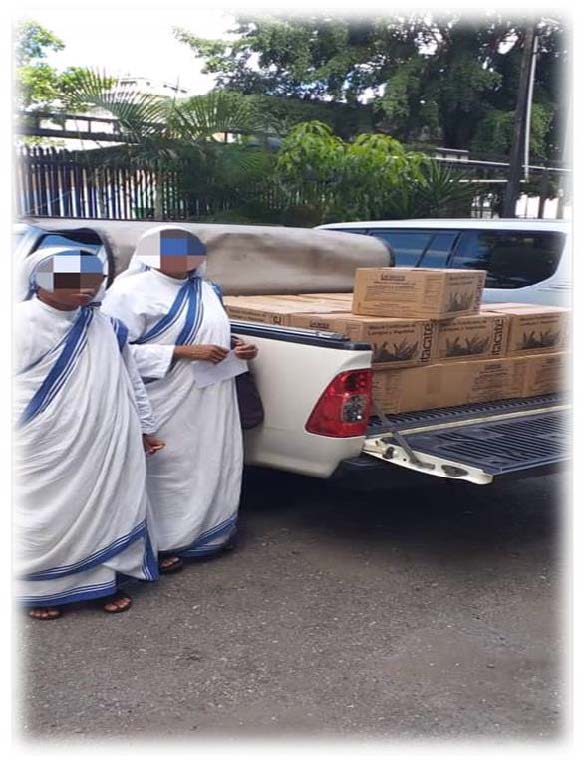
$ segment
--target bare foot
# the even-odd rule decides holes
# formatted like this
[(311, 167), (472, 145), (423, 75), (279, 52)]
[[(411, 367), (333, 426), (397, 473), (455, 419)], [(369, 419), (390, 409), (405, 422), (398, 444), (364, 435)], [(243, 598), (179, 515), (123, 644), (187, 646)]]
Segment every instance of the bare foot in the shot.
[(58, 608), (52, 607), (45, 607), (41, 608), (34, 608), (29, 611), (29, 616), (34, 619), (43, 620), (53, 620), (59, 618), (62, 614), (62, 610)]
[(121, 613), (128, 610), (132, 604), (132, 598), (122, 591), (119, 591), (103, 603), (103, 610), (110, 614)]

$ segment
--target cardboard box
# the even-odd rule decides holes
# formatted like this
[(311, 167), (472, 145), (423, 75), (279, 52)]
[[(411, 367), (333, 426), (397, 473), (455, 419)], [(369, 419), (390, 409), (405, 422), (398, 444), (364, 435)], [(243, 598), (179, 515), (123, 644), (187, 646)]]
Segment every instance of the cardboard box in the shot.
[(527, 305), (513, 306), (507, 305), (503, 307), (497, 303), (495, 311), (507, 316), (509, 322), (507, 342), (507, 354), (518, 356), (562, 351), (566, 349), (569, 341), (570, 317), (570, 312), (567, 308), (550, 306)]
[(515, 396), (521, 396), (523, 388), (523, 368), (515, 368), (511, 358), (436, 364), (398, 370), (373, 371), (373, 399), (386, 414), (445, 407), (503, 399), (513, 396), (512, 392), (515, 382), (519, 393)]
[[(260, 300), (263, 299), (271, 299), (288, 301), (301, 302), (311, 301), (320, 303), (334, 301), (338, 302), (343, 301), (350, 304), (352, 300), (352, 293), (342, 294), (333, 294), (282, 294), (249, 296), (248, 298)], [(237, 298), (242, 299), (246, 297), (244, 295)]]
[(238, 320), (266, 323), (277, 325), (288, 325), (289, 317), (291, 311), (289, 306), (278, 305), (277, 303), (254, 303), (243, 301), (238, 301), (242, 298), (230, 297), (224, 297), (224, 305), (230, 318)]
[(342, 293), (321, 293), (309, 294), (305, 293), (298, 296), (305, 299), (307, 298), (312, 299), (327, 300), (342, 301), (346, 302), (351, 305), (353, 298), (353, 292), (346, 292)]
[(378, 318), (354, 315), (349, 313), (332, 313), (328, 314), (308, 313), (292, 315), (290, 325), (304, 328), (341, 333), (349, 337), (352, 341), (370, 343), (373, 349), (373, 367), (378, 368), (398, 368), (422, 365), (431, 361), (435, 343), (436, 325), (433, 321), (422, 319), (408, 319)]
[(314, 304), (320, 307), (329, 305), (332, 310), (344, 309), (345, 312), (351, 312), (352, 302), (352, 294), (341, 296), (332, 296), (328, 297), (317, 295), (290, 295), (279, 298), (288, 302), (292, 302), (296, 304), (301, 304), (304, 309), (307, 304)]
[(569, 354), (564, 352), (527, 357), (528, 363), (523, 393), (524, 397), (567, 391), (570, 386)]
[(402, 318), (423, 318), (442, 319), (459, 315), (470, 315), (479, 313), (486, 272), (481, 270), (453, 269), (398, 268), (358, 268), (356, 272), (352, 312), (358, 314)]
[(437, 339), (433, 358), (435, 362), (451, 362), (469, 359), (473, 360), (504, 357), (507, 351), (508, 324), (509, 319), (506, 314), (485, 311), (473, 316), (464, 316), (436, 322)]
[(224, 305), (231, 319), (267, 323), (274, 325), (289, 326), (291, 316), (297, 312), (330, 313), (339, 310), (336, 305), (330, 302), (324, 303), (290, 299), (286, 299), (281, 296), (275, 297), (268, 295), (266, 296), (228, 296), (224, 298)]
[(508, 357), (492, 360), (479, 360), (455, 363), (442, 363), (396, 370), (375, 370), (373, 376), (373, 398), (383, 411), (390, 414), (514, 398), (524, 398), (564, 391), (569, 388), (568, 354), (561, 352), (523, 357)]
[(513, 379), (513, 397), (530, 397), (566, 391), (570, 385), (569, 362), (569, 354), (565, 352), (560, 352), (524, 357), (511, 358), (516, 374)]

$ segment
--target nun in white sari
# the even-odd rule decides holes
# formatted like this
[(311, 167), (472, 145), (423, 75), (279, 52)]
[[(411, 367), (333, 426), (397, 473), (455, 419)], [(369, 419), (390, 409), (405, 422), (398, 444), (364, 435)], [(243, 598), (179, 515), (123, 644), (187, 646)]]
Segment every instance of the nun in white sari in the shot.
[[(186, 229), (162, 226), (148, 231), (140, 240), (128, 270), (117, 277), (103, 301), (103, 310), (128, 326), (129, 342), (159, 424), (159, 434), (168, 446), (147, 461), (147, 486), (162, 573), (180, 570), (183, 557), (201, 557), (216, 553), (228, 545), (236, 529), (243, 461), (242, 436), (233, 370), (226, 377), (204, 387), (198, 381), (198, 370), (222, 363), (231, 349), (230, 324), (217, 287), (204, 279), (206, 246)], [(238, 340), (235, 357), (245, 360), (256, 357), (256, 347)], [(231, 358), (224, 368), (236, 365)], [(240, 372), (247, 369), (242, 362)]]
[(127, 331), (120, 322), (114, 321), (90, 304), (104, 278), (99, 259), (83, 249), (50, 248), (31, 255), (25, 263), (30, 298), (15, 307), (15, 456), (14, 460), (17, 600), (34, 608), (29, 613), (39, 619), (53, 619), (61, 614), (61, 605), (105, 597), (104, 610), (112, 613), (124, 611), (131, 605), (130, 597), (117, 589), (119, 575), (150, 581), (157, 579), (156, 551), (147, 522), (146, 471), (145, 451), (153, 452), (164, 444), (152, 435), (157, 427), (144, 387), (127, 345)]

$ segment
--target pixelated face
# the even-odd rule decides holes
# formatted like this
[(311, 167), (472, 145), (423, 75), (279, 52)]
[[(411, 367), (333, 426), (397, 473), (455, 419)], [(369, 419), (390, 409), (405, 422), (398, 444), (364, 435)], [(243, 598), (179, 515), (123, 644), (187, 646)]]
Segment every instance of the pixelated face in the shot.
[(103, 270), (103, 262), (97, 257), (90, 254), (71, 254), (56, 255), (41, 263), (35, 273), (34, 277), (36, 285), (40, 292), (46, 292), (55, 302), (74, 308), (89, 304), (95, 297), (106, 276)]
[(140, 242), (138, 250), (141, 261), (147, 265), (169, 275), (183, 277), (188, 273), (196, 269), (205, 261), (206, 247), (195, 235), (180, 229), (170, 229), (157, 232), (144, 238)]

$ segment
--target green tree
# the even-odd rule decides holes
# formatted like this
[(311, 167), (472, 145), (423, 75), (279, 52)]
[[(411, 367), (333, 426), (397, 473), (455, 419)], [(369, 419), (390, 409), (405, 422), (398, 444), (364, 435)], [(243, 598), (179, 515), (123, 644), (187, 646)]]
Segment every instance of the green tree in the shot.
[[(82, 67), (69, 67), (61, 71), (49, 65), (45, 60), (50, 52), (57, 52), (63, 50), (65, 46), (62, 40), (35, 21), (23, 21), (17, 27), (15, 32), (16, 91), (16, 106), (21, 109), (30, 110), (50, 109), (56, 110), (75, 93), (77, 89), (87, 78), (88, 70)], [(110, 86), (115, 81), (110, 77)]]
[[(482, 155), (488, 158), (497, 158), (509, 155), (511, 148), (515, 112), (493, 109), (487, 115), (480, 123), (470, 145), (471, 150), (477, 155)], [(554, 111), (550, 105), (537, 103), (533, 105), (531, 116), (530, 147), (530, 155), (537, 161), (546, 161), (551, 148), (548, 143), (554, 115)]]
[(51, 32), (34, 21), (27, 20), (19, 23), (15, 31), (15, 55), (16, 63), (20, 66), (37, 62), (45, 58), (49, 51), (61, 51), (65, 46), (63, 42)]
[(15, 31), (15, 50), (17, 93), (17, 105), (21, 108), (28, 108), (32, 106), (42, 107), (58, 97), (59, 85), (59, 73), (44, 60), (49, 52), (62, 50), (65, 46), (63, 42), (52, 33), (34, 21), (24, 21), (19, 24)]
[(459, 179), (423, 154), (407, 151), (400, 142), (386, 135), (363, 133), (351, 142), (346, 142), (334, 134), (330, 127), (320, 122), (309, 122), (295, 126), (284, 140), (276, 162), (276, 177), (290, 201), (283, 220), (316, 224), (337, 220), (354, 220), (438, 216), (469, 212), (472, 189), (459, 183)]
[(18, 89), (17, 106), (27, 110), (42, 109), (46, 108), (57, 112), (76, 90), (80, 82), (84, 80), (88, 70), (82, 67), (69, 67), (60, 73), (43, 61), (32, 65), (26, 65), (19, 68), (17, 74), (17, 85)]
[[(340, 103), (359, 111), (369, 110), (374, 127), (408, 142), (439, 142), (453, 148), (487, 148), (484, 136), (490, 134), (490, 125), (503, 124), (504, 115), (515, 109), (525, 18), (492, 12), (471, 19), (458, 12), (439, 14), (415, 12), (362, 19), (321, 14), (304, 17), (285, 15), (237, 15), (234, 39), (228, 42), (204, 40), (183, 29), (175, 29), (176, 37), (206, 61), (206, 71), (216, 75), (217, 87), (247, 94), (274, 96), (305, 102)], [(560, 85), (565, 75), (568, 55), (566, 33), (562, 22), (555, 18), (538, 18), (539, 52), (534, 100), (548, 120), (546, 133), (536, 141), (549, 157), (559, 152), (559, 127), (565, 117)], [(536, 130), (544, 126), (543, 119), (535, 119)]]

